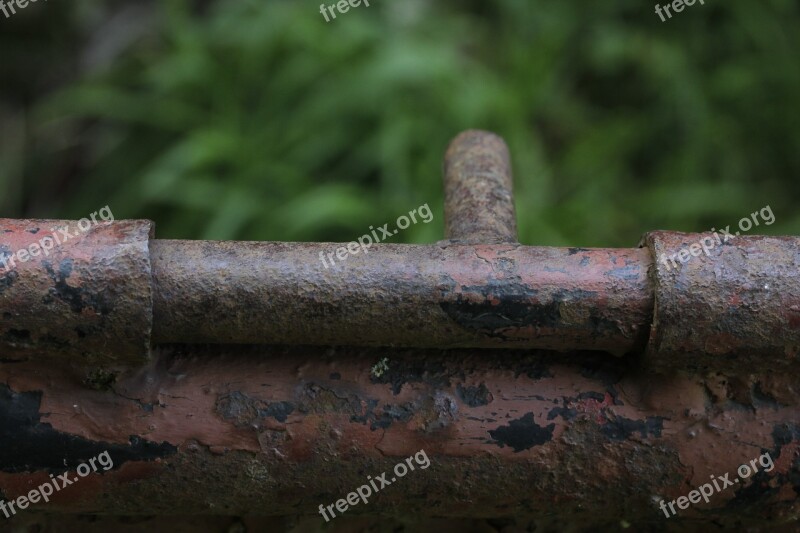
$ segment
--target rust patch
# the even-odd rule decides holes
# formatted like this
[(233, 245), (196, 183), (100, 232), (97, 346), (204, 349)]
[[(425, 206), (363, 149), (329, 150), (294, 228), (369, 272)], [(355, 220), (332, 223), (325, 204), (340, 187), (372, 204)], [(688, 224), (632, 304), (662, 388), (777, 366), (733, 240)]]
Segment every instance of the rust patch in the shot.
[[(374, 504), (425, 515), (431, 497), (440, 502), (436, 512), (500, 516), (525, 507), (534, 512), (593, 510), (592, 516), (627, 516), (631, 520), (655, 520), (660, 512), (650, 499), (677, 497), (769, 449), (777, 465), (774, 471), (743, 492), (720, 493), (701, 512), (723, 523), (728, 518), (742, 519), (739, 508), (726, 506), (730, 498), (748, 504), (760, 521), (796, 515), (795, 487), (800, 465), (796, 456), (799, 413), (791, 376), (754, 376), (748, 383), (760, 383), (756, 396), (724, 374), (705, 377), (668, 377), (642, 373), (624, 359), (606, 358), (600, 363), (595, 354), (569, 353), (570, 365), (558, 353), (459, 350), (427, 351), (259, 347), (237, 349), (173, 347), (161, 350), (151, 366), (120, 375), (110, 391), (84, 389), (67, 367), (30, 361), (0, 366), (0, 380), (23, 399), (40, 398), (38, 427), (46, 423), (52, 430), (97, 443), (129, 447), (131, 434), (147, 442), (165, 442), (177, 451), (149, 461), (128, 460), (122, 467), (98, 476), (98, 494), (90, 481), (68, 506), (48, 506), (49, 510), (127, 513), (146, 512), (314, 513), (320, 501), (333, 501), (364, 482), (365, 473), (377, 474), (424, 448), (431, 460), (431, 468), (403, 479), (403, 491), (384, 490)], [(46, 470), (33, 472), (0, 473), (0, 485), (8, 496), (40, 478)], [(386, 358), (392, 375), (376, 381), (369, 376), (375, 361)], [(746, 408), (730, 400), (732, 386), (754, 402)], [(44, 459), (57, 464), (62, 452), (43, 449)], [(609, 500), (609, 487), (620, 497)]]
[(789, 237), (739, 236), (734, 243), (725, 243), (710, 250), (708, 256), (691, 257), (687, 262), (674, 265), (663, 257), (711, 235), (659, 231), (646, 234), (642, 242), (651, 250), (654, 259), (653, 278), (656, 291), (654, 322), (648, 347), (647, 360), (652, 368), (664, 372), (676, 368), (691, 372), (704, 372), (724, 369), (740, 373), (756, 373), (763, 369), (765, 362), (787, 371), (800, 369), (800, 329), (794, 323), (800, 301), (800, 238)]
[[(24, 262), (17, 260), (10, 271), (0, 265), (0, 346), (6, 359), (25, 359), (33, 356), (65, 358), (89, 366), (105, 366), (109, 370), (129, 364), (142, 364), (148, 361), (152, 323), (152, 297), (149, 246), (153, 225), (150, 221), (117, 221), (94, 226), (87, 232), (64, 241), (45, 254), (41, 251)], [(38, 228), (75, 227), (75, 222), (54, 220), (18, 220), (0, 219), (0, 254), (4, 260), (38, 242)]]

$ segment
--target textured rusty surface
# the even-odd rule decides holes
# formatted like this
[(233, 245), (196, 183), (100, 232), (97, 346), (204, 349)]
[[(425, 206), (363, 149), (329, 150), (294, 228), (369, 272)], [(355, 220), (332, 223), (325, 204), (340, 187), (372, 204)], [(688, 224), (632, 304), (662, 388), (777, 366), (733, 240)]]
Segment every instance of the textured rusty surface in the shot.
[[(318, 255), (336, 245), (322, 244), (151, 240), (151, 222), (119, 221), (92, 231), (0, 274), (0, 340), (5, 360), (42, 355), (66, 356), (78, 363), (107, 367), (146, 362), (152, 329), (154, 343), (277, 344), (513, 348), (604, 351), (618, 355), (642, 352), (649, 338), (646, 357), (656, 371), (726, 369), (753, 372), (768, 361), (778, 367), (800, 368), (800, 238), (744, 236), (683, 262), (671, 263), (665, 257), (711, 236), (670, 232), (649, 233), (641, 249), (542, 248), (511, 244), (464, 244), (448, 241), (426, 246), (381, 244), (326, 269)], [(4, 221), (0, 245), (4, 258), (36, 241), (41, 229), (68, 221)]]
[[(482, 517), (531, 516), (560, 518), (560, 522), (578, 526), (631, 524), (637, 531), (683, 523), (684, 529), (696, 520), (732, 528), (795, 524), (800, 517), (800, 400), (794, 377), (766, 372), (748, 377), (726, 374), (658, 376), (641, 370), (630, 360), (571, 353), (569, 357), (536, 351), (444, 351), (300, 348), (161, 347), (151, 365), (120, 377), (109, 391), (87, 390), (70, 378), (69, 368), (32, 361), (0, 365), (0, 412), (4, 442), (26, 444), (0, 447), (0, 497), (10, 499), (108, 449), (115, 468), (84, 478), (35, 508), (49, 512), (135, 514), (201, 513), (223, 515), (268, 514), (317, 514), (319, 504), (328, 505), (422, 449), (432, 461), (429, 468), (408, 473), (345, 514)], [(729, 473), (765, 452), (773, 457), (774, 470), (759, 473), (668, 519), (657, 506), (659, 499), (673, 500), (707, 482), (710, 477)]]
[(494, 243), (517, 243), (516, 217), (513, 198), (511, 162), (508, 149), (502, 138), (490, 132), (470, 130), (459, 134), (451, 143), (445, 155), (444, 170), (446, 238), (457, 241), (487, 244)]
[(549, 518), (464, 519), (405, 516), (400, 517), (382, 516), (343, 516), (323, 526), (319, 516), (266, 517), (249, 515), (241, 517), (196, 515), (140, 516), (38, 515), (14, 521), (17, 528), (14, 533), (135, 533), (145, 531), (149, 532), (190, 533), (269, 533), (274, 532), (297, 533), (413, 533), (434, 531), (438, 533), (517, 533), (532, 531), (563, 532), (563, 522)]
[(647, 234), (644, 240), (654, 253), (656, 306), (647, 357), (650, 363), (657, 369), (681, 368), (692, 372), (726, 368), (744, 373), (770, 368), (775, 371), (800, 368), (800, 237), (737, 236), (735, 240), (708, 247), (710, 253), (688, 258), (685, 262), (670, 261), (668, 257), (705, 239), (707, 243), (717, 244), (712, 234), (694, 234), (660, 231)]
[[(78, 363), (140, 363), (146, 360), (152, 334), (153, 343), (280, 344), (548, 349), (557, 351), (590, 350), (618, 355), (646, 352), (650, 368), (666, 373), (675, 368), (692, 371), (722, 368), (751, 372), (767, 361), (789, 368), (800, 368), (800, 240), (796, 238), (741, 237), (673, 269), (659, 258), (710, 237), (705, 234), (651, 232), (640, 249), (531, 248), (517, 243), (509, 152), (503, 140), (493, 133), (471, 130), (453, 139), (444, 159), (446, 241), (427, 246), (378, 244), (353, 252), (332, 266), (319, 260), (339, 244), (184, 241), (152, 241), (152, 223), (131, 221), (98, 228), (0, 276), (0, 346), (6, 359), (43, 355), (70, 356)], [(59, 222), (0, 220), (0, 260), (33, 243), (42, 227)], [(101, 386), (114, 378), (101, 366), (90, 381)]]
[(651, 264), (649, 251), (640, 249), (537, 248), (515, 244), (493, 245), (376, 245), (368, 253), (351, 256), (345, 263), (326, 270), (319, 260), (319, 253), (331, 245), (294, 243), (242, 243), (199, 241), (154, 241), (151, 246), (154, 281), (154, 338), (155, 342), (412, 346), (417, 347), (522, 347), (561, 350), (603, 350), (620, 355), (645, 346), (653, 303), (648, 271)]
[[(652, 232), (639, 249), (540, 248), (517, 245), (508, 150), (500, 137), (470, 130), (452, 141), (445, 160), (447, 240), (432, 246), (377, 245), (327, 269), (318, 257), (339, 245), (322, 244), (183, 241), (153, 241), (151, 222), (131, 221), (102, 226), (0, 276), (0, 500), (16, 499), (55, 476), (75, 477), (77, 465), (108, 451), (115, 467), (86, 476), (10, 522), (16, 526), (59, 531), (35, 512), (131, 515), (171, 514), (250, 516), (237, 523), (220, 517), (202, 524), (238, 532), (266, 527), (252, 515), (308, 515), (320, 525), (319, 504), (329, 505), (423, 449), (432, 464), (398, 479), (330, 525), (348, 532), (364, 513), (419, 520), (410, 530), (432, 530), (425, 517), (482, 517), (487, 528), (500, 524), (540, 531), (575, 529), (690, 530), (764, 528), (790, 531), (800, 520), (800, 390), (797, 385), (800, 314), (800, 247), (796, 238), (744, 237), (671, 269), (661, 258), (709, 236)], [(768, 452), (775, 465), (667, 519), (657, 503), (674, 500)], [(37, 241), (42, 228), (66, 222), (0, 220), (0, 260)], [(82, 529), (77, 518), (60, 531), (110, 530), (115, 526)], [(92, 374), (77, 373), (75, 362), (91, 364)], [(152, 335), (156, 356), (146, 364)]]
[[(54, 220), (20, 220), (0, 219), (0, 258), (4, 259), (8, 268), (0, 267), (0, 358), (7, 360), (43, 356), (67, 357), (79, 364), (114, 366), (146, 363), (149, 355), (152, 320), (152, 300), (149, 243), (153, 227), (150, 221), (119, 221), (94, 225), (87, 231), (81, 231), (76, 221)], [(47, 237), (54, 247), (45, 254), (42, 250), (25, 262), (16, 259), (18, 250), (27, 249)]]

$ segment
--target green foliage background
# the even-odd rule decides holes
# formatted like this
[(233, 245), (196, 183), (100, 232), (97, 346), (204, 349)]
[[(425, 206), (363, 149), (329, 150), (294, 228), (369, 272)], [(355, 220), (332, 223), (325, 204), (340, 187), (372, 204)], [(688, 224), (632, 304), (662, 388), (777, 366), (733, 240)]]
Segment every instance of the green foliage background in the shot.
[(730, 224), (769, 203), (778, 221), (753, 232), (800, 235), (800, 214), (796, 207), (800, 166), (800, 4), (793, 0), (705, 0), (662, 23), (654, 12), (654, 2), (563, 0), (374, 0), (326, 24), (316, 3), (305, 0), (126, 1), (36, 2), (7, 20), (0, 15), (0, 217), (80, 218), (108, 203), (117, 218), (154, 218), (160, 238), (348, 241), (427, 202), (436, 214), (433, 224), (412, 226), (395, 240), (428, 243), (442, 238), (441, 159), (448, 141), (464, 128), (491, 129), (510, 144), (515, 170), (516, 202), (522, 243), (547, 245), (634, 246), (642, 232), (652, 229), (701, 231)]

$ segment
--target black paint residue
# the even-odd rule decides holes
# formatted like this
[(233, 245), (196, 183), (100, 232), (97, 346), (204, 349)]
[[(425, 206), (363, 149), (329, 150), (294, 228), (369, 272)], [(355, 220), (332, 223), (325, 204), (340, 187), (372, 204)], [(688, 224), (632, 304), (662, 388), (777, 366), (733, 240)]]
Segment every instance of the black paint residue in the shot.
[[(800, 441), (800, 424), (778, 424), (773, 427), (772, 437), (776, 447), (771, 451), (770, 456), (774, 461), (781, 455), (782, 447), (796, 441)], [(789, 471), (785, 474), (777, 474), (776, 477), (780, 480), (785, 476), (786, 481), (791, 484), (795, 493), (800, 494), (800, 458), (795, 458)], [(758, 474), (763, 474), (763, 468), (761, 468)], [(781, 488), (778, 485), (777, 489)]]
[(578, 412), (576, 409), (564, 407), (555, 407), (548, 412), (547, 420), (552, 420), (559, 416), (563, 419), (567, 421), (573, 420), (578, 414)]
[(577, 396), (577, 400), (591, 399), (602, 403), (605, 399), (605, 395), (601, 393), (593, 391), (589, 391), (581, 393)]
[(270, 417), (280, 422), (285, 422), (290, 414), (295, 410), (295, 405), (285, 401), (269, 403), (249, 396), (238, 391), (234, 391), (219, 397), (216, 403), (216, 410), (225, 420), (234, 420), (236, 425), (242, 427), (251, 425), (258, 420)]
[(244, 425), (248, 424), (257, 417), (257, 413), (259, 406), (259, 402), (238, 391), (233, 391), (218, 398), (215, 408), (217, 412), (226, 420), (236, 420), (238, 425)]
[(112, 297), (105, 292), (97, 294), (87, 292), (84, 288), (68, 286), (67, 281), (73, 271), (74, 261), (69, 258), (61, 261), (56, 272), (51, 263), (46, 261), (41, 262), (55, 285), (50, 290), (50, 295), (68, 304), (73, 312), (80, 313), (87, 307), (92, 309), (100, 315), (109, 315), (113, 310)]
[(117, 379), (117, 373), (100, 368), (96, 368), (88, 372), (83, 382), (84, 385), (95, 390), (106, 391), (111, 390)]
[(11, 328), (2, 337), (5, 342), (12, 345), (26, 345), (30, 343), (31, 339), (31, 334), (29, 330), (25, 329), (19, 330), (20, 329)]
[(370, 425), (370, 430), (387, 429), (394, 421), (406, 422), (414, 416), (416, 409), (413, 404), (409, 403), (401, 405), (385, 405), (380, 413), (376, 413), (375, 410), (378, 404), (378, 400), (370, 399), (367, 402), (366, 409), (363, 414), (351, 416), (351, 422)]
[(366, 410), (364, 414), (354, 415), (351, 416), (351, 422), (365, 424), (376, 419), (374, 412), (374, 410), (377, 406), (379, 400), (373, 399), (368, 399), (367, 401)]
[(617, 278), (625, 280), (636, 280), (641, 276), (641, 272), (640, 268), (638, 264), (627, 264), (626, 266), (617, 268), (610, 271), (608, 273), (609, 276), (617, 277)]
[(533, 354), (528, 354), (511, 362), (511, 368), (514, 372), (515, 378), (522, 374), (524, 374), (532, 380), (537, 380), (545, 378), (552, 378), (553, 375), (549, 368), (549, 363), (546, 357), (540, 357)]
[[(539, 291), (522, 283), (496, 280), (490, 280), (487, 284), (478, 286), (464, 286), (461, 292), (455, 295), (455, 301), (443, 302), (439, 305), (448, 316), (465, 329), (493, 337), (505, 338), (505, 330), (532, 327), (556, 328), (561, 326), (561, 304), (593, 298), (594, 292), (577, 289), (559, 289), (545, 296), (545, 302), (537, 303), (540, 297)], [(619, 332), (617, 323), (600, 316), (590, 314), (588, 320), (591, 331), (604, 332)]]
[(470, 407), (477, 407), (487, 405), (493, 401), (493, 396), (483, 382), (478, 387), (473, 386), (465, 387), (459, 383), (456, 390), (458, 397)]
[(751, 392), (752, 404), (754, 408), (762, 408), (779, 409), (784, 406), (775, 398), (769, 394), (763, 391), (760, 382), (757, 382), (753, 387)]
[(772, 436), (775, 446), (775, 450), (777, 451), (782, 447), (796, 440), (800, 441), (800, 425), (790, 424), (781, 424), (773, 426)]
[(14, 282), (18, 279), (19, 275), (14, 269), (4, 274), (4, 268), (2, 273), (0, 271), (0, 294), (12, 286)]
[(407, 404), (403, 405), (388, 405), (384, 406), (383, 411), (379, 416), (376, 416), (372, 413), (371, 413), (373, 421), (370, 426), (371, 431), (379, 429), (386, 429), (395, 421), (406, 422), (412, 418), (415, 410), (411, 404)]
[(581, 375), (586, 378), (602, 382), (605, 386), (609, 387), (621, 381), (626, 371), (631, 366), (626, 359), (609, 358), (592, 356), (580, 360), (581, 371)]
[(283, 401), (267, 404), (266, 408), (258, 410), (259, 416), (263, 418), (270, 417), (274, 418), (279, 422), (285, 422), (290, 414), (294, 411), (294, 406), (291, 402)]
[(634, 432), (638, 432), (642, 438), (652, 435), (656, 437), (661, 437), (664, 417), (649, 417), (645, 420), (634, 420), (618, 416), (608, 419), (606, 423), (600, 426), (601, 433), (613, 440), (625, 440), (632, 436)]
[[(159, 444), (141, 439), (136, 436), (130, 436), (129, 446), (90, 440), (77, 436), (55, 430), (51, 425), (40, 421), (41, 391), (36, 391), (16, 393), (5, 384), (0, 383), (0, 471), (12, 473), (45, 470), (51, 473), (57, 473), (72, 469), (105, 451), (111, 456), (115, 470), (127, 461), (148, 461), (172, 455), (177, 452), (177, 447), (165, 442)], [(98, 471), (104, 471), (101, 466)]]
[(13, 257), (14, 254), (8, 246), (4, 245), (0, 245), (0, 294), (12, 286), (19, 276), (17, 272), (11, 268), (13, 268), (9, 260)]
[(614, 405), (620, 406), (624, 405), (624, 401), (623, 403), (619, 398), (619, 394), (615, 387), (610, 385), (607, 389), (608, 394), (609, 394), (612, 399), (613, 406)]
[(378, 384), (391, 384), (393, 394), (398, 395), (401, 391), (403, 385), (407, 383), (426, 383), (437, 388), (450, 386), (450, 376), (441, 361), (436, 361), (425, 358), (413, 358), (406, 359), (398, 358), (392, 360), (389, 368), (378, 377), (371, 375), (370, 382)]
[(544, 444), (552, 440), (555, 424), (550, 424), (545, 427), (537, 425), (534, 419), (533, 413), (529, 412), (520, 419), (513, 420), (506, 426), (501, 426), (494, 430), (490, 430), (489, 433), (493, 440), (501, 447), (508, 446), (512, 447), (515, 452), (518, 452), (532, 448), (534, 446)]
[(352, 392), (344, 392), (309, 382), (305, 386), (296, 405), (296, 410), (299, 414), (306, 415), (315, 413), (319, 414), (332, 412), (349, 413), (353, 416), (362, 413), (363, 409), (361, 398)]

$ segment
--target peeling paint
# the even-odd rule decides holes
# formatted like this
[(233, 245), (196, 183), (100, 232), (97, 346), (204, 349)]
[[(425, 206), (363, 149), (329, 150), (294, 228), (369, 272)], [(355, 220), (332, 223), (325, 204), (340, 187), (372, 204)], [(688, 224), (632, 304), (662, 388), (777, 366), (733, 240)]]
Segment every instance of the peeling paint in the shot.
[(494, 430), (489, 431), (490, 435), (499, 446), (509, 446), (516, 452), (527, 450), (535, 446), (540, 446), (552, 440), (555, 424), (550, 424), (546, 426), (540, 426), (535, 422), (533, 413), (529, 412), (521, 418), (515, 420), (511, 420), (508, 425), (498, 427)]
[(150, 461), (172, 455), (178, 448), (167, 443), (154, 443), (135, 435), (130, 436), (128, 445), (124, 445), (90, 440), (54, 429), (52, 425), (41, 421), (40, 406), (42, 393), (38, 391), (24, 392), (15, 392), (6, 385), (0, 382), (0, 457), (0, 471), (13, 473), (43, 470), (51, 473), (62, 472), (104, 452), (108, 451), (114, 462), (114, 468), (119, 468), (127, 461)]

